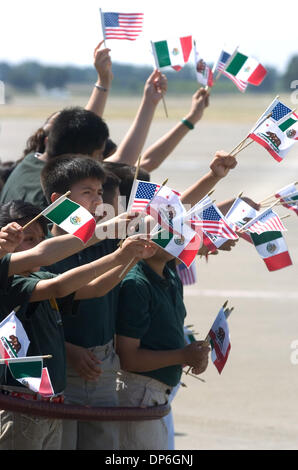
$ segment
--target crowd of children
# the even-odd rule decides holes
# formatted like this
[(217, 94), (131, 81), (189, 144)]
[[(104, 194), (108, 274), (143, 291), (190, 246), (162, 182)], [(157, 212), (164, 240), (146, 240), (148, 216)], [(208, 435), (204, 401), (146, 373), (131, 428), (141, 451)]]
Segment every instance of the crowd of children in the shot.
[[(146, 82), (140, 106), (135, 119), (122, 142), (117, 146), (110, 137), (108, 125), (102, 118), (113, 76), (109, 51), (100, 44), (94, 51), (94, 62), (99, 78), (85, 108), (75, 107), (56, 111), (28, 141), (23, 156), (5, 177), (0, 197), (0, 278), (0, 321), (4, 320), (13, 310), (22, 323), (30, 341), (28, 356), (52, 355), (43, 362), (48, 369), (54, 393), (48, 397), (31, 391), (13, 378), (7, 366), (1, 366), (0, 393), (24, 400), (40, 400), (91, 407), (150, 406), (165, 404), (180, 381), (183, 367), (190, 366), (194, 375), (206, 371), (210, 346), (201, 340), (189, 345), (185, 343), (183, 326), (186, 313), (183, 297), (183, 286), (177, 273), (175, 259), (152, 242), (149, 236), (131, 236), (119, 245), (120, 234), (134, 216), (119, 210), (119, 196), (128, 201), (135, 174), (138, 157), (142, 154), (138, 171), (138, 179), (149, 181), (151, 171), (160, 166), (181, 141), (201, 119), (209, 101), (209, 92), (201, 88), (193, 95), (189, 112), (173, 129), (143, 152), (143, 147), (157, 106), (167, 89), (167, 78), (156, 69)], [(1, 410), (0, 449), (130, 450), (145, 449), (168, 450), (168, 430), (164, 419), (141, 421), (86, 421), (60, 420)], [(69, 197), (93, 214), (102, 237), (98, 238), (98, 229), (86, 246), (54, 224), (50, 226), (42, 217), (23, 230), (23, 226), (67, 191), (71, 191)], [(235, 158), (221, 151), (216, 153), (206, 173), (182, 193), (182, 203), (193, 205), (201, 199), (236, 166)], [(102, 215), (108, 206), (113, 208), (114, 217), (102, 222)], [(236, 242), (229, 241), (221, 248), (229, 250)], [(224, 212), (233, 201), (227, 201), (221, 207)]]

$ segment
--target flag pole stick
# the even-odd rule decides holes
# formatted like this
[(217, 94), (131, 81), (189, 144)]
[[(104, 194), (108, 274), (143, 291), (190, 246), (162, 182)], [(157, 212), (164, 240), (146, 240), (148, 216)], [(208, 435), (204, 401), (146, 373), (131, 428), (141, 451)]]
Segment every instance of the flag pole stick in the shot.
[[(10, 363), (25, 362), (30, 362), (34, 360), (45, 359), (50, 359), (54, 356), (50, 355), (46, 355), (42, 356), (27, 356), (23, 357), (5, 358), (6, 359), (1, 358), (0, 360), (0, 364), (5, 364), (6, 362)], [(30, 361), (27, 360), (30, 359)]]
[[(271, 202), (270, 200), (280, 202), (281, 204), (294, 203), (296, 202), (294, 201), (287, 201), (283, 202), (280, 200), (294, 196), (297, 193), (295, 192), (294, 192), (287, 195), (280, 196), (277, 198), (274, 197), (276, 195), (269, 196), (269, 197), (264, 199), (264, 200), (258, 203), (261, 205), (266, 202), (266, 204), (270, 204)], [(275, 198), (273, 199), (272, 199), (273, 197)]]
[(101, 8), (99, 9), (101, 18), (102, 33), (103, 35), (104, 45), (106, 48), (106, 39), (105, 32), (104, 21), (103, 14)]
[[(275, 197), (275, 193), (273, 194), (269, 196), (268, 196), (259, 202), (259, 204), (265, 203), (263, 202), (273, 199), (274, 201)], [(292, 193), (286, 196), (281, 196), (279, 199), (287, 197), (289, 197), (294, 194), (296, 193)], [(294, 185), (297, 186), (298, 184), (298, 182), (295, 182)]]
[[(244, 148), (244, 145), (249, 137), (249, 135), (248, 135), (231, 151), (229, 155), (233, 156), (237, 155), (241, 151), (253, 142), (254, 142), (253, 140), (247, 145)], [(272, 112), (270, 113), (264, 117), (258, 125), (258, 128), (264, 122), (272, 116)], [(238, 152), (234, 155), (233, 154), (234, 152)]]
[[(151, 45), (154, 58), (155, 62), (156, 69), (159, 70), (159, 66), (158, 61), (156, 54), (155, 47), (153, 43), (153, 41), (151, 41)], [(166, 104), (165, 99), (163, 93), (162, 95), (162, 100), (166, 117), (168, 118), (168, 113)]]
[(254, 143), (254, 140), (252, 140), (245, 145), (243, 145), (239, 148), (238, 149), (234, 154), (232, 154), (230, 155), (235, 157), (241, 152), (253, 143)]
[[(28, 227), (42, 216), (43, 216), (44, 211), (41, 212), (35, 217), (25, 225), (23, 227), (23, 231)], [(66, 197), (71, 194), (71, 191), (67, 191), (63, 196), (60, 197)]]
[(135, 182), (137, 180), (140, 167), (140, 164), (142, 155), (140, 154), (138, 158), (136, 169), (133, 182)]

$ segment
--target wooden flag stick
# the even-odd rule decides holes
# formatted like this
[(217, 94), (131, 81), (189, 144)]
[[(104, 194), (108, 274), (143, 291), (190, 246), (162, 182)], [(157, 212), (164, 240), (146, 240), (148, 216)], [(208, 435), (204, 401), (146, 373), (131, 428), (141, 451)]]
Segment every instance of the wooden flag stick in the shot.
[(253, 143), (254, 143), (254, 140), (249, 141), (251, 142), (246, 143), (246, 145), (243, 145), (239, 148), (237, 150), (234, 154), (230, 153), (232, 154), (230, 155), (235, 157), (241, 152)]
[(138, 178), (139, 171), (140, 167), (141, 157), (142, 159), (141, 153), (138, 158), (137, 165), (136, 164), (136, 169), (133, 182), (135, 182)]
[[(295, 192), (289, 194), (287, 195), (277, 197), (279, 198), (267, 198), (268, 200), (265, 199), (258, 204), (270, 204), (274, 201), (276, 201), (282, 204), (295, 204), (295, 201), (289, 201), (283, 202), (282, 199), (288, 198), (294, 196), (295, 194)], [(272, 201), (270, 200), (272, 199)]]
[[(10, 363), (25, 362), (30, 362), (35, 360), (44, 359), (50, 359), (54, 356), (50, 355), (46, 355), (42, 356), (27, 356), (23, 357), (5, 358), (6, 359), (1, 358), (0, 360), (0, 364), (5, 364), (6, 362)], [(30, 361), (27, 360), (30, 359)]]
[[(264, 202), (272, 199), (273, 201), (275, 198), (275, 193), (268, 196), (259, 202), (259, 204), (265, 203)], [(282, 196), (279, 198), (283, 198), (288, 197), (294, 194), (295, 193), (291, 193), (291, 194), (290, 194), (286, 196)], [(298, 182), (295, 182), (294, 185), (297, 186), (298, 184)]]
[[(43, 211), (40, 213), (34, 218), (25, 225), (23, 227), (23, 231), (28, 227), (42, 216), (43, 216), (44, 211)], [(66, 197), (71, 194), (71, 191), (66, 192), (63, 196), (60, 197)]]
[(105, 29), (104, 18), (101, 8), (99, 9), (100, 11), (101, 22), (103, 37), (104, 45), (106, 48), (106, 44)]
[(183, 369), (183, 373), (187, 374), (185, 375), (189, 375), (189, 376), (194, 378), (204, 383), (205, 383), (207, 382), (203, 379), (202, 379), (199, 377), (193, 374), (189, 373), (189, 371), (184, 371)]

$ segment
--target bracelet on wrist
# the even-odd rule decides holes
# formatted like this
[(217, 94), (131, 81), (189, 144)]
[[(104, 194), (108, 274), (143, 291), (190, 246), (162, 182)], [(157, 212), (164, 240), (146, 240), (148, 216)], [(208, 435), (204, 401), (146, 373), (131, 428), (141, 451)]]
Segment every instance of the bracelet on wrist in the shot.
[(108, 89), (100, 85), (96, 84), (95, 83), (94, 87), (102, 91), (107, 92), (108, 90)]
[(195, 129), (194, 128), (194, 126), (191, 122), (184, 118), (184, 119), (181, 120), (181, 121), (185, 126), (191, 130)]

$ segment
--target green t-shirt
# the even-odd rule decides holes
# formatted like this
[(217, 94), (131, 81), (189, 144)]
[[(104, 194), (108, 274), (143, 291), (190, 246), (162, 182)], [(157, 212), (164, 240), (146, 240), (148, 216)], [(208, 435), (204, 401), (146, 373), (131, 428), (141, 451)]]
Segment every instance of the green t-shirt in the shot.
[[(9, 293), (0, 295), (0, 319), (1, 321), (18, 306), (20, 306), (16, 314), (18, 318), (22, 323), (30, 342), (29, 348), (27, 352), (27, 356), (52, 355), (52, 359), (45, 359), (43, 363), (43, 367), (47, 367), (55, 395), (64, 391), (66, 383), (66, 369), (65, 346), (62, 320), (60, 312), (64, 314), (73, 313), (76, 302), (73, 302), (73, 294), (62, 299), (54, 299), (37, 302), (29, 303), (30, 298), (38, 282), (45, 279), (50, 279), (56, 276), (48, 272), (36, 272), (27, 277), (19, 276), (14, 276)], [(6, 378), (1, 380), (2, 384), (20, 387), (22, 387), (19, 382), (15, 381), (7, 369)]]
[(0, 260), (0, 294), (6, 292), (10, 285), (13, 277), (8, 277), (11, 254), (7, 254), (1, 259)]
[(32, 204), (41, 209), (45, 209), (48, 205), (43, 193), (40, 182), (40, 174), (45, 164), (45, 162), (37, 158), (35, 153), (30, 153), (17, 165), (8, 178), (1, 192), (0, 201), (1, 204), (9, 202), (13, 200), (23, 200)]
[[(183, 327), (186, 311), (183, 300), (183, 291), (182, 284), (176, 273), (165, 266), (164, 279), (153, 271), (146, 262), (140, 261), (128, 274), (122, 282), (120, 288), (116, 329), (117, 335), (140, 339), (140, 348), (158, 351), (180, 349), (185, 346), (184, 333)], [(149, 376), (170, 386), (174, 386), (179, 383), (182, 372), (182, 365), (176, 365), (142, 373), (141, 375)]]
[[(76, 316), (72, 318), (66, 317), (63, 320), (63, 324), (65, 336), (65, 340), (73, 344), (87, 348), (104, 345), (113, 340), (115, 332), (115, 323), (118, 300), (119, 285), (102, 297), (82, 300), (80, 302)], [(112, 239), (107, 239), (97, 244), (87, 248), (47, 268), (51, 272), (58, 274), (62, 273), (70, 269), (89, 263), (113, 252), (117, 249), (118, 240)]]

